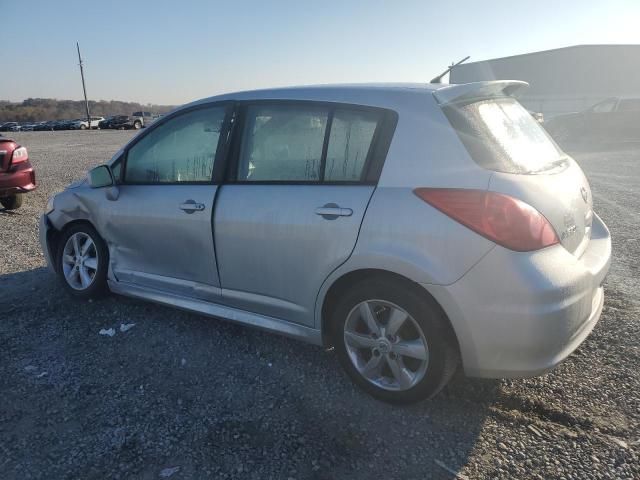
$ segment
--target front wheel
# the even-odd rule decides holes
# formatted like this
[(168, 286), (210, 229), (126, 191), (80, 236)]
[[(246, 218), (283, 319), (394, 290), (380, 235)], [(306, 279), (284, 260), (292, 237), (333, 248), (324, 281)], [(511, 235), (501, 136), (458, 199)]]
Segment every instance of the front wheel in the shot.
[(0, 197), (0, 204), (7, 210), (13, 210), (17, 209), (21, 207), (23, 203), (23, 199), (24, 195), (22, 194), (15, 194), (15, 195), (4, 197)]
[(57, 258), (57, 271), (65, 287), (72, 295), (85, 298), (97, 297), (105, 293), (107, 288), (108, 250), (105, 243), (94, 228), (87, 224), (76, 224), (65, 230), (60, 240)]
[(138, 130), (139, 129), (143, 126), (142, 125), (140, 121), (135, 121), (134, 124), (134, 129)]
[(437, 304), (427, 294), (398, 283), (375, 278), (357, 284), (339, 300), (332, 316), (332, 339), (341, 364), (354, 382), (365, 391), (378, 399), (392, 403), (411, 403), (435, 396), (446, 384), (455, 372), (458, 361), (456, 342), (448, 321)]

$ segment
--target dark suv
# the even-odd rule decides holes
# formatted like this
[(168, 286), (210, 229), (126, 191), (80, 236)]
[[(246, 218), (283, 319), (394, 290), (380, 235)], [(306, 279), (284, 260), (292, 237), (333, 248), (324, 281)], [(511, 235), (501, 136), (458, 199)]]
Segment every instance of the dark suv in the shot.
[(29, 161), (27, 149), (21, 146), (11, 139), (0, 136), (0, 203), (6, 210), (13, 210), (18, 208), (22, 205), (23, 199), (23, 194), (36, 188), (35, 172)]
[(100, 122), (99, 127), (101, 129), (131, 129), (136, 128), (135, 119), (129, 116), (125, 115), (118, 115), (109, 118)]
[(584, 141), (597, 142), (640, 142), (640, 98), (624, 98), (608, 98), (583, 111), (556, 116), (551, 120), (545, 123), (545, 127), (555, 140), (561, 144)]

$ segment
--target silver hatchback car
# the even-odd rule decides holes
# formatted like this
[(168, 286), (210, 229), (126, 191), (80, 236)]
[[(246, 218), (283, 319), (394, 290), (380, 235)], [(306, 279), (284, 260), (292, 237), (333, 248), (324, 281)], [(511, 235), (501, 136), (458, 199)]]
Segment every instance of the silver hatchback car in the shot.
[(175, 110), (132, 139), (109, 162), (90, 171), (88, 178), (52, 198), (40, 222), (40, 237), (47, 260), (68, 291), (83, 298), (108, 290), (254, 326), (334, 348), (352, 380), (375, 397), (391, 402), (409, 402), (433, 396), (448, 382), (460, 362), (467, 375), (485, 377), (519, 377), (541, 374), (561, 362), (588, 336), (599, 318), (603, 303), (602, 283), (610, 265), (611, 243), (608, 229), (592, 209), (590, 186), (576, 162), (561, 151), (513, 95), (527, 84), (511, 80), (455, 85), (359, 85), (302, 87), (235, 93), (201, 100)]

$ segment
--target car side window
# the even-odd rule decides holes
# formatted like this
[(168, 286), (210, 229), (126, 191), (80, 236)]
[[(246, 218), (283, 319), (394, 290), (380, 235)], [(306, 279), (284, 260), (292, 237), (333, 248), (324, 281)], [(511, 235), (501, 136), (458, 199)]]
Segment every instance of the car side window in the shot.
[(154, 128), (129, 149), (125, 166), (125, 183), (139, 183), (152, 184), (194, 182), (211, 182), (214, 161), (225, 116), (225, 106), (199, 109), (177, 116)]
[(364, 168), (379, 120), (379, 114), (371, 111), (353, 111), (337, 109), (334, 114), (331, 127), (325, 166), (325, 173), (324, 180), (329, 181), (359, 181), (363, 179)]
[(237, 178), (241, 181), (319, 181), (321, 161), (329, 108), (309, 106), (284, 106), (250, 106), (247, 110), (243, 139), (241, 144)]

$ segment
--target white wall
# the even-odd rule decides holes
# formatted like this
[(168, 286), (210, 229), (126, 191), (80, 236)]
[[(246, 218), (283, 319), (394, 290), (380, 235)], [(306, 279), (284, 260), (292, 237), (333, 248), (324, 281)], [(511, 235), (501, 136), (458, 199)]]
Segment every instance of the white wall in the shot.
[(503, 79), (523, 80), (530, 83), (530, 88), (521, 95), (520, 100), (529, 109), (542, 112), (548, 118), (561, 113), (582, 110), (605, 98), (617, 96), (640, 96), (640, 45), (595, 45), (593, 46), (577, 46), (465, 64), (453, 68), (450, 77), (450, 83), (461, 83), (484, 80)]

